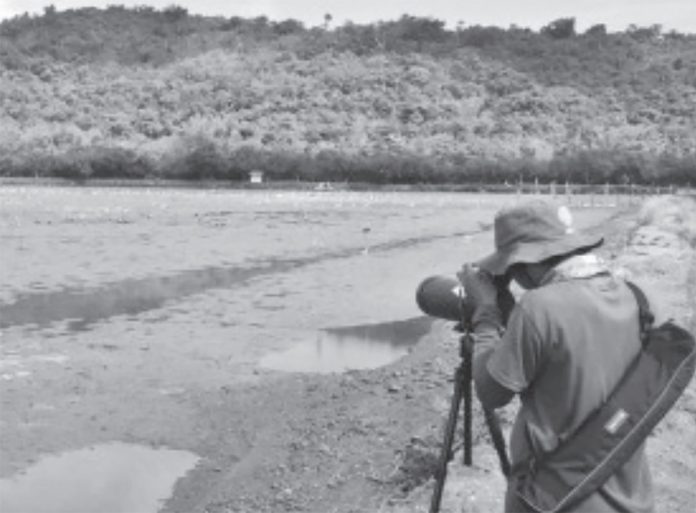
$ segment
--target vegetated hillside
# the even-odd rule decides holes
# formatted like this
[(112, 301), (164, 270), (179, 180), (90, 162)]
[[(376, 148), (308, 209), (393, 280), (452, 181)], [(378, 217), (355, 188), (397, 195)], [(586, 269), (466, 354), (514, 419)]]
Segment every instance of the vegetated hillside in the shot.
[(519, 28), (463, 27), (448, 32), (440, 20), (404, 16), (398, 21), (331, 28), (329, 15), (324, 27), (307, 29), (295, 20), (272, 22), (263, 17), (253, 19), (192, 17), (182, 8), (173, 6), (160, 12), (150, 8), (83, 9), (60, 12), (48, 7), (43, 17), (18, 17), (0, 24), (0, 174), (82, 177), (132, 176), (244, 179), (249, 170), (261, 168), (277, 179), (345, 180), (375, 182), (497, 181), (538, 178), (543, 181), (686, 183), (696, 177), (696, 35), (661, 34), (659, 27), (635, 28), (609, 35), (601, 25), (576, 35), (573, 18), (553, 21), (538, 33)]

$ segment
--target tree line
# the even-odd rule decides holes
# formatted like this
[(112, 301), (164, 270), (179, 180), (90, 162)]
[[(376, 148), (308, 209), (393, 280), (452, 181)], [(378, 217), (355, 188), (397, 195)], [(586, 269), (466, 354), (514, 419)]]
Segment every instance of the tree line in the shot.
[(192, 16), (180, 6), (163, 9), (111, 7), (60, 11), (48, 6), (42, 16), (19, 16), (0, 24), (0, 175), (87, 177), (164, 177), (244, 180), (250, 170), (261, 169), (274, 179), (395, 183), (539, 180), (543, 181), (689, 183), (696, 175), (696, 36), (662, 31), (659, 26), (629, 27), (624, 32), (610, 33), (600, 24), (578, 34), (573, 17), (554, 20), (540, 30), (459, 25), (451, 31), (439, 20), (405, 15), (397, 20), (361, 25), (349, 23), (332, 28), (328, 12), (321, 26), (306, 28), (300, 21)]

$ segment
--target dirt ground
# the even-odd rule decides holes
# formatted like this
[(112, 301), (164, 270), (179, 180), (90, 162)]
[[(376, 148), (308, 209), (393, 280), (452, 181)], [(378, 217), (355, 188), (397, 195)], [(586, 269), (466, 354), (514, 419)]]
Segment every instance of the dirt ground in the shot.
[[(18, 382), (8, 382), (1, 401), (5, 413), (18, 401), (31, 406), (2, 424), (5, 439), (13, 443), (2, 448), (8, 462), (2, 472), (8, 475), (30, 462), (25, 455), (53, 452), (114, 439), (143, 444), (161, 444), (194, 451), (201, 458), (197, 466), (179, 481), (164, 509), (166, 513), (301, 512), (327, 513), (372, 512), (399, 513), (428, 511), (434, 466), (452, 388), (452, 375), (457, 362), (457, 338), (450, 323), (439, 321), (408, 355), (383, 368), (335, 374), (286, 374), (255, 368), (253, 354), (248, 365), (232, 386), (217, 378), (211, 362), (211, 376), (190, 376), (190, 386), (167, 386), (166, 380), (152, 380), (156, 393), (150, 395), (127, 383), (135, 377), (117, 365), (116, 351), (105, 343), (98, 347), (75, 349), (71, 373), (44, 373), (42, 381), (23, 389)], [(646, 204), (638, 214), (628, 211), (599, 227), (608, 239), (601, 253), (648, 290), (662, 317), (673, 317), (682, 324), (696, 330), (695, 302), (696, 298), (696, 201), (686, 198), (669, 198)], [(696, 383), (692, 385), (649, 439), (648, 449), (657, 490), (657, 511), (691, 512), (696, 504)], [(476, 421), (473, 469), (462, 467), (460, 454), (451, 463), (442, 512), (476, 512), (501, 511), (504, 483), (482, 425)], [(158, 349), (141, 342), (137, 347), (123, 348), (124, 357), (136, 362)], [(50, 429), (42, 423), (42, 416), (52, 419)], [(505, 413), (508, 419), (513, 415), (514, 405)], [(162, 361), (163, 376), (168, 362)]]

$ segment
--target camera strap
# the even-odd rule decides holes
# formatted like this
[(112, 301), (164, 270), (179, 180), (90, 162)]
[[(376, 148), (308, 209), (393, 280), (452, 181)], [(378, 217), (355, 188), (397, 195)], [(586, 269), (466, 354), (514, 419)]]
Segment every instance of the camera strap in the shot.
[(689, 332), (670, 321), (656, 327), (652, 326), (654, 318), (644, 294), (635, 284), (627, 282), (638, 303), (641, 328), (642, 348), (606, 401), (591, 414), (572, 435), (552, 451), (514, 467), (512, 485), (520, 499), (536, 512), (558, 512), (566, 510), (589, 496), (604, 484), (630, 458), (673, 405), (692, 379), (696, 365), (696, 342)]

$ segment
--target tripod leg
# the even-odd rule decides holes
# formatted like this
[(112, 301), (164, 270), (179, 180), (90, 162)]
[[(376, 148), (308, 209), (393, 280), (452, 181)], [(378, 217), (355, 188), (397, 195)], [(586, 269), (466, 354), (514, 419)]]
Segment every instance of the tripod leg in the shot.
[(484, 410), (485, 419), (495, 449), (498, 455), (501, 471), (505, 477), (509, 477), (511, 469), (509, 460), (507, 454), (505, 442), (500, 424), (499, 418), (495, 412), (491, 410)]
[(454, 381), (454, 391), (451, 402), (449, 414), (437, 469), (435, 485), (431, 501), (430, 513), (439, 513), (442, 494), (447, 475), (448, 462), (450, 460), (458, 416), (464, 385), (463, 377), (464, 373), (463, 365), (460, 365), (455, 372)]
[(463, 370), (463, 374), (462, 378), (463, 384), (463, 398), (464, 402), (463, 413), (463, 461), (465, 466), (472, 466), (472, 382), (473, 378), (472, 371), (472, 354), (470, 344), (464, 351), (462, 362)]

